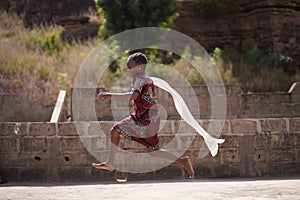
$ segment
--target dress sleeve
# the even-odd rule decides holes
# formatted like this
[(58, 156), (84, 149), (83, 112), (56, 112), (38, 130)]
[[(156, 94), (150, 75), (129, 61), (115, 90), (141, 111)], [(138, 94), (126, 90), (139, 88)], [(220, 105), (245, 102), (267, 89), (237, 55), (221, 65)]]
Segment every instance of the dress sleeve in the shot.
[(132, 91), (135, 91), (136, 90), (140, 92), (141, 93), (143, 87), (146, 83), (144, 79), (140, 77), (136, 77), (133, 81), (132, 87)]

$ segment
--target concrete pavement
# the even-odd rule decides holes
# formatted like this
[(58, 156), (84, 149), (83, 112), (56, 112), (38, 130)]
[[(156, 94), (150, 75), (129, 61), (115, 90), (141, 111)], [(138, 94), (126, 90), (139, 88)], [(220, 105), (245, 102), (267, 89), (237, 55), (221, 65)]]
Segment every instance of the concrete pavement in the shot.
[(277, 199), (296, 200), (300, 199), (300, 177), (295, 178), (275, 179), (210, 179), (182, 180), (150, 181), (119, 183), (115, 182), (83, 183), (11, 183), (0, 185), (0, 199), (3, 200), (65, 200), (102, 200), (107, 199), (118, 200), (125, 199), (129, 200), (133, 199), (170, 200), (178, 200), (187, 199), (204, 200), (202, 199), (217, 200), (221, 199), (224, 200), (231, 199), (246, 200), (264, 200)]

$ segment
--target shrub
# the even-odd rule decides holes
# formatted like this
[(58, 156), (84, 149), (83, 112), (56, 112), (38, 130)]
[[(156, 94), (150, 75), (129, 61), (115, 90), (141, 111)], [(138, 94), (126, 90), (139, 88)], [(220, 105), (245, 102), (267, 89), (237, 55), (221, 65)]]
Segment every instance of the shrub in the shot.
[(47, 35), (43, 38), (39, 38), (37, 42), (43, 51), (50, 55), (55, 54), (57, 54), (63, 50), (63, 49), (68, 48), (69, 48), (69, 45), (61, 40), (61, 33), (59, 32), (53, 32)]
[(232, 70), (232, 78), (236, 79), (241, 86), (244, 91), (251, 91), (255, 92), (262, 91), (266, 91), (287, 90), (290, 86), (299, 76), (299, 74), (294, 74), (292, 77), (285, 73), (287, 67), (293, 63), (293, 59), (289, 57), (285, 56), (281, 54), (277, 54), (267, 53), (258, 48), (256, 45), (252, 45), (244, 52), (240, 52), (230, 46), (226, 46), (224, 49), (216, 48), (212, 54), (212, 56), (216, 62), (220, 64), (220, 68), (224, 70)]
[(60, 36), (63, 28), (54, 26), (48, 27), (37, 27), (33, 29), (26, 29), (23, 24), (22, 19), (16, 15), (3, 12), (0, 12), (0, 89), (7, 88), (7, 90), (14, 90), (21, 91), (20, 95), (30, 101), (35, 102), (41, 105), (54, 105), (56, 100), (59, 89), (70, 89), (77, 71), (81, 63), (94, 46), (97, 41), (91, 40), (85, 44), (72, 44), (72, 48), (67, 44), (61, 41)]
[(174, 21), (179, 15), (178, 13), (179, 5), (178, 1), (174, 0), (163, 0), (165, 1), (157, 0), (146, 1), (140, 0), (134, 0), (130, 1), (126, 0), (96, 0), (96, 4), (100, 15), (102, 19), (102, 25), (99, 30), (99, 35), (102, 37), (108, 37), (125, 30), (141, 27), (163, 27), (167, 28), (172, 27)]
[[(101, 20), (101, 25), (99, 29), (99, 38), (106, 38), (111, 36), (123, 31), (140, 27), (156, 27), (171, 28), (175, 19), (179, 16), (178, 12), (180, 4), (177, 0), (153, 0), (149, 1), (135, 0), (127, 1), (129, 0), (96, 0), (96, 4)], [(147, 54), (153, 56), (156, 60), (161, 59), (162, 63), (173, 62), (171, 58), (166, 54), (148, 49), (142, 51), (147, 51)], [(118, 77), (125, 73), (123, 68), (120, 65), (120, 58), (113, 63), (109, 67), (110, 71)]]

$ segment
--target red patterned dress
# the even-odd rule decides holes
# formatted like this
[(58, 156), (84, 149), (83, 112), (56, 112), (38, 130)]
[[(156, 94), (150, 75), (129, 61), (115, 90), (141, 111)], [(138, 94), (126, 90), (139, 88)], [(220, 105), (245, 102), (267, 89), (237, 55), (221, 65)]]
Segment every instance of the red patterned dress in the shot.
[(134, 100), (134, 112), (128, 117), (114, 124), (113, 127), (121, 133), (125, 138), (130, 139), (139, 143), (150, 149), (157, 150), (159, 149), (159, 141), (158, 134), (160, 122), (158, 111), (158, 107), (156, 103), (152, 98), (152, 93), (154, 96), (154, 87), (153, 82), (148, 76), (144, 75), (139, 75), (134, 78), (132, 85), (132, 92), (138, 90), (139, 94), (136, 100)]

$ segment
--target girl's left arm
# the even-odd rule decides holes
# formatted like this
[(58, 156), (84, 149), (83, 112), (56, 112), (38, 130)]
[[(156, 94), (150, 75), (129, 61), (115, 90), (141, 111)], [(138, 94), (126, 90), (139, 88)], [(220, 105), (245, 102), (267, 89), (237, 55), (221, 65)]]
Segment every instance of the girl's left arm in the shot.
[(116, 98), (124, 100), (133, 100), (137, 99), (138, 95), (139, 95), (139, 91), (136, 90), (132, 92), (122, 93), (116, 93), (100, 92), (98, 95), (99, 99), (102, 100), (108, 100), (106, 99)]

